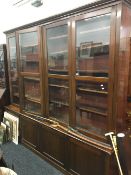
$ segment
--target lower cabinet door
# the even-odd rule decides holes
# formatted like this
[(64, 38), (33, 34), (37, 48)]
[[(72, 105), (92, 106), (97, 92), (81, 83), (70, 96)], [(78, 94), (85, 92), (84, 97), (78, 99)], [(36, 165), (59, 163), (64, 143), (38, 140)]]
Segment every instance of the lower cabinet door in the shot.
[(65, 138), (64, 134), (61, 133), (56, 131), (49, 128), (41, 127), (40, 132), (40, 138), (39, 136), (40, 140), (39, 141), (40, 151), (43, 155), (47, 157), (51, 160), (52, 160), (59, 165), (63, 167), (64, 167), (65, 163), (66, 156), (65, 153), (66, 145)]
[(33, 120), (24, 118), (23, 120), (22, 118), (21, 125), (22, 139), (22, 143), (26, 144), (31, 147), (35, 149), (37, 148), (38, 138), (38, 124), (34, 121)]
[(70, 163), (70, 171), (72, 174), (87, 175), (105, 175), (106, 173), (106, 166), (105, 156), (106, 154), (98, 149), (96, 149), (84, 143), (79, 142), (74, 140), (75, 139), (70, 139), (70, 159), (69, 157)]

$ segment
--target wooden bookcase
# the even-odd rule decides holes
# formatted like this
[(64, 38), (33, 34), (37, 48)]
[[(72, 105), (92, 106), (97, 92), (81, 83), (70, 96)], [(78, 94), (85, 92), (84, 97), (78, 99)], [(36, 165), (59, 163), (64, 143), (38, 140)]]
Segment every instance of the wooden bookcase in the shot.
[[(58, 15), (14, 29), (5, 32), (7, 36), (10, 83), (11, 105), (6, 107), (6, 110), (20, 117), (20, 131), (21, 141), (30, 148), (51, 162), (55, 162), (63, 171), (67, 173), (84, 175), (88, 174), (93, 175), (101, 174), (105, 175), (110, 174), (114, 175), (118, 174), (118, 169), (109, 167), (117, 167), (115, 163), (110, 163), (114, 158), (113, 152), (109, 140), (104, 136), (106, 132), (112, 131), (116, 133), (120, 131), (126, 131), (129, 126), (127, 122), (127, 98), (130, 91), (128, 88), (130, 84), (129, 72), (130, 62), (130, 54), (131, 20), (131, 4), (128, 0), (106, 1), (101, 0), (96, 2), (62, 14)], [(94, 162), (98, 165), (95, 171), (93, 168)], [(17, 104), (17, 108), (13, 106)]]

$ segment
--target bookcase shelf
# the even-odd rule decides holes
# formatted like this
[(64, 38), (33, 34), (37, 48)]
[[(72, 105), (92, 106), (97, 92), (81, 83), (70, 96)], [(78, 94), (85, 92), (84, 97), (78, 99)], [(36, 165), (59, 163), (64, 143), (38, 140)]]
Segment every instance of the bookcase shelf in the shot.
[(25, 98), (29, 101), (37, 103), (41, 104), (39, 103), (41, 103), (39, 98), (29, 97), (31, 96), (25, 95)]
[[(30, 72), (20, 72), (20, 75), (24, 77), (29, 77), (31, 78), (29, 79), (34, 79), (35, 81), (36, 77), (40, 77), (40, 73), (36, 73), (32, 72), (28, 73)], [(35, 78), (33, 78), (33, 77), (34, 77)]]
[(102, 91), (94, 90), (90, 89), (78, 88), (78, 90), (88, 92), (94, 93), (103, 94), (107, 95), (109, 93), (105, 91)]
[(69, 104), (68, 103), (64, 103), (60, 101), (50, 100), (50, 103), (58, 104), (59, 105), (63, 105), (69, 107)]
[(80, 110), (80, 112), (88, 112), (96, 114), (98, 114), (99, 117), (103, 116), (107, 117), (107, 113), (100, 112), (98, 108), (98, 112), (96, 109), (89, 108), (91, 107), (84, 108), (86, 107), (78, 107), (76, 108)]
[[(55, 52), (50, 52), (50, 56), (54, 56), (65, 53), (68, 53), (68, 50), (61, 50), (56, 52), (54, 51)], [(59, 59), (56, 57), (54, 57), (54, 59)]]
[(62, 85), (52, 84), (48, 84), (49, 86), (54, 87), (62, 88), (69, 89), (69, 87)]
[(86, 76), (75, 76), (76, 81), (77, 80), (86, 81), (97, 82), (102, 83), (106, 83), (110, 80), (109, 79), (108, 77), (100, 77)]

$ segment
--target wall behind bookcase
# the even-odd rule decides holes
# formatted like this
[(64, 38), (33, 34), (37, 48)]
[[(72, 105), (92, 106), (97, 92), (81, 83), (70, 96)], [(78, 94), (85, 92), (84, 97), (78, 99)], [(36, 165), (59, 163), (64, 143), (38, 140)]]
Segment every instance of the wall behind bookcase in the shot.
[[(0, 44), (6, 43), (6, 38), (4, 34), (3, 33), (4, 31), (9, 30), (13, 28), (27, 24), (38, 20), (42, 19), (70, 10), (95, 1), (97, 0), (75, 0), (70, 1), (70, 4), (69, 4), (64, 0), (59, 0), (51, 1), (53, 0), (44, 1), (43, 6), (36, 8), (30, 5), (30, 3), (28, 3), (22, 6), (18, 7), (12, 5), (15, 0), (11, 1), (12, 0), (5, 0), (0, 2), (0, 10), (1, 14), (4, 14), (4, 18), (3, 15), (0, 15), (1, 26), (0, 31)], [(8, 10), (8, 13), (4, 13), (7, 12)], [(23, 12), (24, 9), (24, 14)]]

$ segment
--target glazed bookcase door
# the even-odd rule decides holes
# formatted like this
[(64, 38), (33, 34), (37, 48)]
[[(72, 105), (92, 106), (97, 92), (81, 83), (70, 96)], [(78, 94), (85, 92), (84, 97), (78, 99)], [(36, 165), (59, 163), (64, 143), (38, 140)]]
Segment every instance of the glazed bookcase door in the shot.
[(64, 21), (60, 24), (56, 24), (53, 26), (47, 26), (46, 29), (46, 35), (47, 59), (48, 85), (48, 92), (49, 96), (48, 103), (48, 116), (60, 122), (68, 124), (69, 120), (69, 61), (68, 57), (69, 57), (68, 49), (69, 45), (68, 46), (69, 40), (68, 23)]
[(11, 35), (13, 36), (9, 36), (7, 39), (8, 43), (8, 51), (9, 67), (9, 71), (10, 87), (11, 103), (18, 105), (19, 105), (19, 99), (20, 101), (19, 92), (19, 85), (18, 70), (18, 65), (17, 67), (18, 63), (16, 62), (18, 62), (17, 58), (16, 49), (16, 39), (15, 35)]
[(75, 24), (76, 26), (76, 83), (76, 123), (77, 127), (98, 134), (104, 134), (106, 131), (108, 123), (108, 99), (109, 91), (108, 87), (109, 83), (109, 60), (110, 56), (109, 55), (110, 35), (111, 13), (91, 17), (77, 20)]
[(21, 85), (22, 89), (21, 94), (22, 111), (26, 113), (35, 114), (41, 115), (42, 111), (41, 106), (41, 90), (40, 71), (40, 53), (39, 34), (39, 29), (37, 28), (32, 28), (30, 29), (19, 31), (18, 35), (19, 49), (19, 65), (20, 69)]

